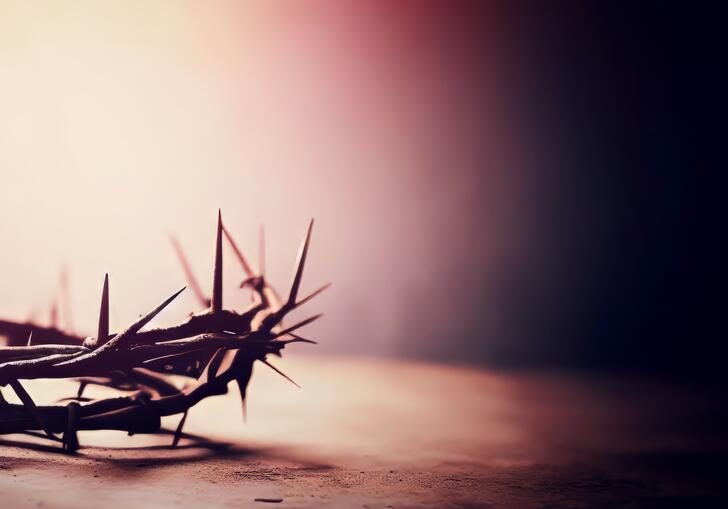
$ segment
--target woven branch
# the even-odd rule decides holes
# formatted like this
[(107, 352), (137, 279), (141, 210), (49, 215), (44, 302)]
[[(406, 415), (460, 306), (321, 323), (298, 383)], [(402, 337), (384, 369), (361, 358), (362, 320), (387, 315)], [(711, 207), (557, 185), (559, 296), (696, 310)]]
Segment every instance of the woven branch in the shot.
[[(171, 445), (176, 446), (183, 434), (182, 429), (189, 409), (207, 397), (227, 393), (228, 383), (235, 381), (239, 387), (244, 413), (247, 387), (255, 361), (262, 362), (293, 383), (291, 379), (268, 361), (268, 355), (281, 356), (283, 348), (292, 343), (315, 343), (296, 334), (297, 330), (317, 319), (317, 315), (284, 329), (280, 326), (286, 315), (326, 289), (328, 285), (297, 301), (313, 225), (311, 221), (298, 253), (292, 285), (285, 302), (268, 283), (262, 269), (256, 274), (224, 225), (218, 213), (212, 298), (207, 299), (201, 291), (178, 242), (172, 238), (173, 245), (196, 297), (207, 309), (172, 327), (140, 330), (170, 304), (184, 289), (180, 290), (121, 332), (109, 333), (109, 283), (107, 274), (103, 284), (97, 336), (82, 338), (54, 328), (0, 320), (0, 335), (6, 335), (8, 346), (0, 346), (0, 386), (10, 386), (21, 400), (21, 404), (10, 404), (0, 395), (0, 434), (21, 433), (44, 437), (61, 443), (65, 451), (73, 452), (79, 447), (76, 431), (107, 429), (138, 433), (161, 433), (160, 420), (163, 416), (183, 414)], [(222, 236), (228, 240), (246, 276), (240, 286), (252, 290), (256, 302), (241, 313), (223, 308)], [(20, 381), (39, 378), (69, 379), (79, 381), (79, 391), (66, 404), (37, 406)], [(82, 397), (87, 385), (101, 385), (129, 395), (93, 400)], [(184, 377), (190, 382), (180, 390), (172, 379), (174, 375)]]

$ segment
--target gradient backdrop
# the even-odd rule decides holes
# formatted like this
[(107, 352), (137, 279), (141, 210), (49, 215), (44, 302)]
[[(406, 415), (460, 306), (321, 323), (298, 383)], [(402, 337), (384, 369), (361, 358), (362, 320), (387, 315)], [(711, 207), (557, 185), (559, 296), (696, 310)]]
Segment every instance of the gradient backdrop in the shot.
[[(674, 36), (691, 22), (679, 7), (621, 9), (583, 3), (413, 2), (180, 2), (30, 2), (0, 0), (0, 316), (45, 319), (63, 267), (69, 272), (74, 328), (85, 333), (94, 330), (103, 273), (111, 273), (112, 325), (120, 328), (185, 282), (167, 237), (176, 233), (206, 289), (210, 290), (216, 208), (251, 259), (256, 260), (258, 224), (267, 227), (267, 270), (276, 287), (286, 290), (297, 246), (309, 217), (317, 219), (304, 285), (311, 290), (330, 280), (335, 284), (314, 306), (327, 314), (310, 329), (320, 352), (405, 356), (495, 364), (654, 369), (697, 369), (719, 349), (713, 336), (720, 312), (696, 297), (688, 209), (689, 193), (683, 145), (691, 129), (681, 127), (693, 110), (684, 95), (695, 91), (691, 55), (704, 41)], [(227, 252), (227, 303), (244, 306), (249, 298), (234, 288), (242, 274)], [(195, 306), (189, 293), (159, 320), (176, 321)]]

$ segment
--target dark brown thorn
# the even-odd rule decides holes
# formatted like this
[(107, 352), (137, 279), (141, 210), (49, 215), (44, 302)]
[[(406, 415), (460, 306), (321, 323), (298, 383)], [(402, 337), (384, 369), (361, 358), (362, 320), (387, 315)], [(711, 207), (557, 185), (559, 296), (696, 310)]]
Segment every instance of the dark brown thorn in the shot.
[(181, 418), (175, 431), (173, 440), (172, 445), (173, 448), (177, 447), (177, 446), (182, 435), (183, 426), (184, 426), (189, 410), (186, 410), (183, 414), (182, 418)]
[(250, 378), (248, 375), (247, 379), (239, 377), (236, 378), (236, 382), (238, 386), (240, 394), (241, 400), (242, 414), (243, 422), (246, 423), (247, 421), (247, 413), (246, 394), (246, 390), (247, 384)]
[(327, 284), (318, 289), (310, 294), (306, 297), (299, 301), (295, 304), (294, 309), (299, 307), (315, 297), (327, 289), (331, 286), (331, 283), (327, 283)]
[(306, 235), (302, 243), (297, 256), (297, 259), (293, 282), (289, 294), (287, 304), (288, 306), (292, 306), (296, 303), (297, 295), (299, 290), (307, 254), (314, 222), (313, 217), (309, 223)]
[(315, 341), (300, 337), (296, 337), (296, 338), (291, 339), (275, 340), (271, 342), (274, 344), (282, 344), (284, 345), (292, 343), (302, 343), (315, 344), (319, 344)]
[(219, 368), (222, 362), (225, 352), (223, 349), (218, 349), (212, 357), (205, 367), (198, 380), (201, 383), (206, 383), (210, 382), (215, 379)]
[(200, 286), (182, 249), (181, 246), (175, 237), (170, 235), (170, 240), (182, 267), (189, 286), (193, 292), (200, 305), (204, 308), (211, 306), (209, 301), (202, 291)]
[(101, 302), (100, 306), (98, 327), (97, 340), (100, 344), (106, 342), (109, 336), (109, 293), (108, 272), (105, 276), (102, 291)]
[(115, 340), (123, 337), (127, 337), (135, 334), (143, 327), (159, 314), (163, 310), (181, 293), (186, 289), (186, 285), (173, 294), (154, 309), (143, 316), (131, 326), (123, 332), (114, 338)]
[(83, 397), (83, 393), (88, 384), (88, 382), (84, 381), (79, 382), (79, 387), (77, 393), (77, 398), (80, 399)]
[(215, 255), (213, 289), (211, 304), (211, 311), (214, 313), (222, 311), (223, 307), (223, 289), (222, 285), (223, 281), (223, 269), (222, 246), (222, 225), (221, 212), (219, 208), (218, 215)]
[(183, 287), (169, 297), (155, 309), (144, 315), (136, 322), (99, 348), (90, 352), (53, 365), (56, 366), (66, 366), (84, 362), (88, 360), (96, 357), (102, 353), (109, 351), (128, 341), (135, 336), (137, 332), (155, 317), (179, 295), (187, 287)]
[(292, 332), (311, 323), (321, 317), (324, 314), (319, 314), (313, 316), (298, 323), (276, 334), (276, 338)]
[[(197, 349), (187, 350), (180, 353), (169, 354), (158, 356), (143, 360), (141, 364), (144, 366), (158, 362), (164, 360), (171, 360), (180, 358), (189, 354), (192, 352), (197, 352), (203, 348), (199, 348)], [(168, 364), (171, 366), (173, 364)]]
[(223, 232), (227, 240), (234, 252), (237, 258), (240, 263), (243, 270), (247, 277), (253, 277), (254, 275), (250, 266), (250, 265), (242, 252), (239, 248), (226, 227), (223, 224)]
[(45, 424), (39, 411), (33, 400), (18, 380), (11, 380), (9, 383), (23, 404), (25, 408), (31, 416), (46, 434), (50, 438), (57, 441), (57, 439)]
[(67, 406), (67, 424), (66, 429), (62, 437), (63, 449), (69, 453), (73, 453), (78, 449), (79, 445), (77, 434), (78, 411), (80, 407), (79, 402), (70, 402)]
[(299, 335), (289, 332), (288, 335), (300, 341), (307, 341), (315, 344), (319, 344), (317, 342), (303, 337)]
[(276, 367), (268, 362), (267, 360), (263, 359), (262, 358), (261, 362), (268, 366), (280, 375), (289, 381), (293, 384), (298, 388), (301, 388), (297, 383), (284, 373)]

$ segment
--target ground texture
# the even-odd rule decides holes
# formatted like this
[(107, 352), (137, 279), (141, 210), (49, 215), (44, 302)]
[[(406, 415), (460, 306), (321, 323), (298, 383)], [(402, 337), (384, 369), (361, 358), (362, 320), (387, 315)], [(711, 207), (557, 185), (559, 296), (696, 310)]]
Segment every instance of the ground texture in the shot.
[[(133, 436), (112, 432), (84, 432), (79, 435), (83, 448), (74, 457), (58, 453), (56, 447), (17, 434), (0, 438), (0, 508), (84, 508), (331, 507), (373, 508), (388, 507), (666, 507), (727, 506), (728, 450), (723, 439), (724, 423), (714, 418), (709, 403), (691, 389), (637, 380), (569, 375), (501, 373), (428, 364), (336, 358), (293, 357), (278, 362), (303, 388), (297, 389), (262, 366), (257, 368), (249, 391), (248, 422), (243, 424), (237, 392), (205, 401), (191, 410), (185, 430), (214, 440), (203, 445), (188, 438), (176, 449), (169, 448), (170, 437)], [(26, 384), (29, 392), (43, 403), (74, 393), (72, 384), (41, 381)], [(174, 418), (165, 423), (174, 429)]]

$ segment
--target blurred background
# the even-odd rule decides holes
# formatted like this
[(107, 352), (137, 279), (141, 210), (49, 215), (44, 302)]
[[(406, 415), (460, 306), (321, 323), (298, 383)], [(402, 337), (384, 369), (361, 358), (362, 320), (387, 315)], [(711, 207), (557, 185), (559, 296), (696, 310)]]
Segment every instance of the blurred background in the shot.
[[(63, 270), (67, 270), (73, 330), (94, 332), (103, 274), (110, 272), (112, 327), (122, 327), (185, 283), (168, 236), (177, 235), (206, 291), (211, 289), (216, 209), (247, 254), (256, 263), (258, 227), (266, 225), (268, 274), (276, 287), (287, 292), (297, 247), (309, 217), (317, 218), (304, 284), (309, 291), (331, 280), (335, 285), (300, 313), (325, 311), (325, 318), (310, 327), (319, 353), (406, 357), (507, 367), (535, 367), (718, 375), (724, 359), (723, 260), (722, 188), (702, 171), (718, 167), (705, 145), (719, 131), (716, 99), (723, 94), (711, 74), (722, 59), (709, 12), (664, 2), (624, 6), (583, 2), (492, 2), (378, 1), (244, 2), (122, 1), (28, 2), (0, 0), (0, 317), (46, 321)], [(239, 308), (250, 301), (236, 286), (243, 273), (226, 252), (226, 304)], [(158, 319), (169, 324), (196, 308), (191, 293)]]

